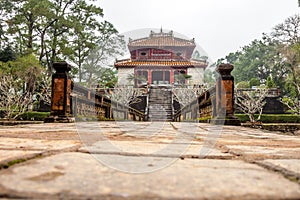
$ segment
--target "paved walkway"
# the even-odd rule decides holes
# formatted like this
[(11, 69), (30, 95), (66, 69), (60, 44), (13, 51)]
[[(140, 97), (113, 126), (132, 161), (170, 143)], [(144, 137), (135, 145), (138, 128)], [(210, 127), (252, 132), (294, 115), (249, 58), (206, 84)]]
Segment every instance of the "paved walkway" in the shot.
[(23, 198), (36, 199), (300, 199), (300, 137), (268, 132), (261, 130), (229, 126), (210, 126), (209, 124), (148, 122), (89, 122), (70, 124), (40, 124), (11, 126), (0, 126), (0, 198), (9, 199)]

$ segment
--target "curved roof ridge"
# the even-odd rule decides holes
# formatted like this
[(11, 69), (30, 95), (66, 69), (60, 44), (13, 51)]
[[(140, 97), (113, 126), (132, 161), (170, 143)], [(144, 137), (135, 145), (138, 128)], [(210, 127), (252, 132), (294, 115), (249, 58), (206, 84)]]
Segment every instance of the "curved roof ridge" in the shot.
[(182, 38), (176, 37), (174, 36), (173, 31), (171, 31), (167, 33), (162, 32), (156, 33), (153, 31), (151, 31), (149, 36), (147, 37), (136, 39), (135, 40), (129, 39), (128, 47), (129, 46), (196, 46), (194, 38), (190, 40)]

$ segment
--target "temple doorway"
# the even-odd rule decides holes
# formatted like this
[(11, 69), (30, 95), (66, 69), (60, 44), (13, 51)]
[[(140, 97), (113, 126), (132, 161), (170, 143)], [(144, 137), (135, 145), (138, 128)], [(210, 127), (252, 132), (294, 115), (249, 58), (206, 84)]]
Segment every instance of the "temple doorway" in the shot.
[(152, 84), (170, 84), (170, 71), (152, 71), (152, 81), (151, 79)]

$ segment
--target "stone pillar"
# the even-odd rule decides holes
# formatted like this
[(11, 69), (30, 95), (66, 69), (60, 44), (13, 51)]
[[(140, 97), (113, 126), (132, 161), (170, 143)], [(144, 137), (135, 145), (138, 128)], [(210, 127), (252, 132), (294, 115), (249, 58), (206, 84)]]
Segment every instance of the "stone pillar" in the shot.
[(226, 125), (240, 125), (240, 121), (234, 116), (234, 77), (230, 74), (234, 67), (232, 66), (234, 65), (226, 64), (222, 64), (218, 66), (216, 70), (219, 74), (220, 75), (217, 81), (216, 90), (216, 112), (217, 116), (216, 117), (213, 121), (218, 124), (223, 123)]
[(53, 64), (53, 66), (56, 71), (52, 76), (52, 83), (51, 104), (51, 110), (50, 117), (46, 118), (44, 122), (74, 122), (74, 119), (71, 113), (71, 96), (70, 98), (71, 90), (71, 80), (68, 72), (71, 70), (71, 66), (69, 65), (65, 62), (58, 62)]

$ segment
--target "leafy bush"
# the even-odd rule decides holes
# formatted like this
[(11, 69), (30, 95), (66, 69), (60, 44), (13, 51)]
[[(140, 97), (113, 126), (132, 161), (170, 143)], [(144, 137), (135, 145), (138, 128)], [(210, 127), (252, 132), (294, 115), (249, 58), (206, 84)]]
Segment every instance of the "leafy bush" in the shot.
[(255, 86), (260, 86), (260, 81), (256, 78), (251, 78), (249, 82), (250, 87)]
[(245, 81), (242, 81), (236, 84), (236, 88), (250, 88), (250, 86), (249, 82)]
[(50, 115), (50, 112), (39, 112), (29, 111), (31, 112), (26, 112), (22, 114), (17, 118), (18, 120), (31, 121), (44, 121), (44, 119)]
[[(299, 115), (285, 114), (263, 114), (261, 117), (261, 122), (266, 123), (300, 123), (300, 117)], [(249, 117), (247, 115), (243, 114), (235, 114), (236, 117), (243, 123), (249, 121)]]
[(198, 118), (198, 121), (201, 123), (205, 123), (209, 122), (209, 121), (211, 118), (211, 116), (206, 116), (208, 117), (204, 117)]

